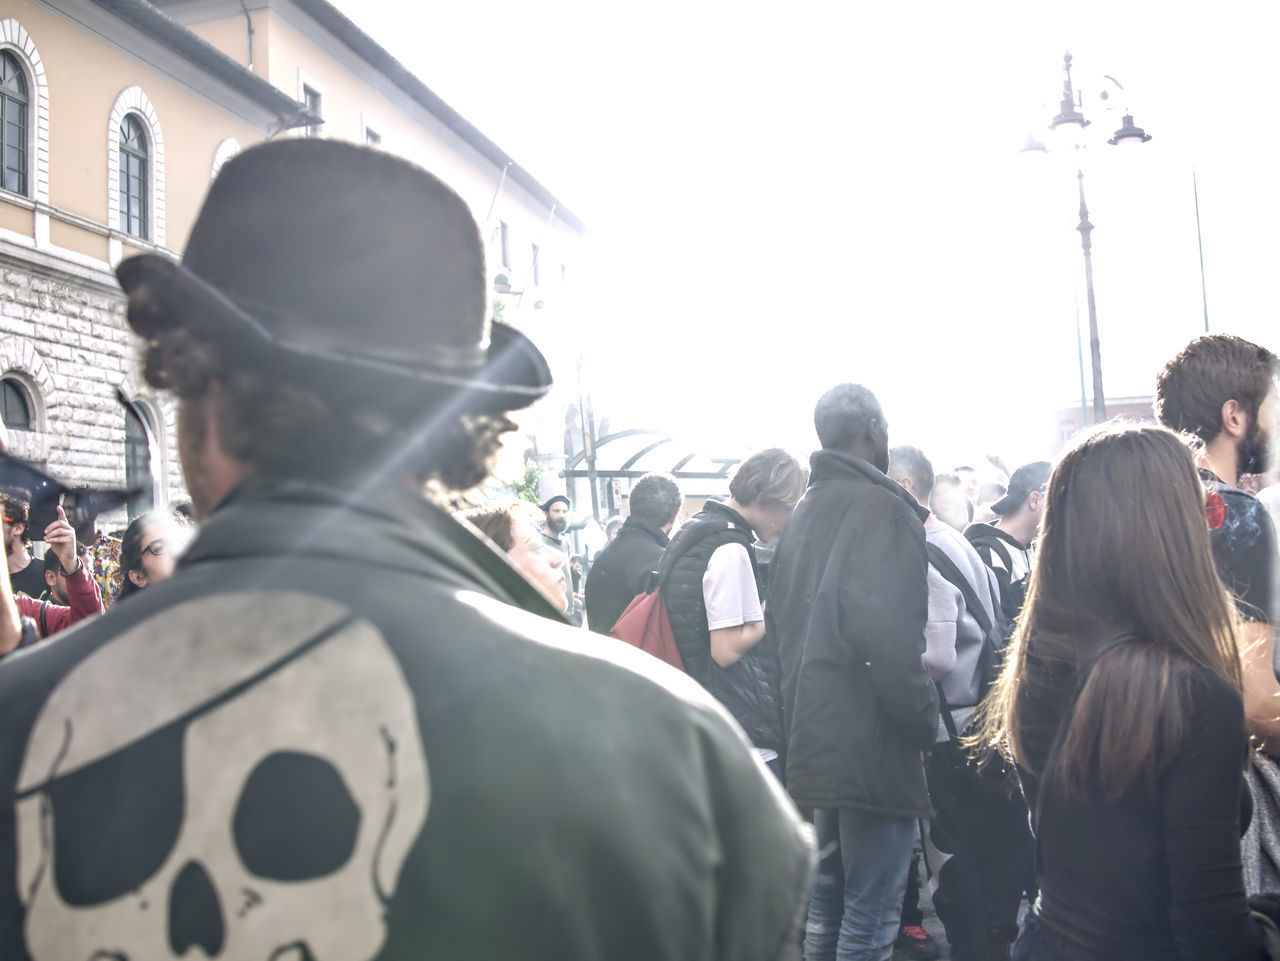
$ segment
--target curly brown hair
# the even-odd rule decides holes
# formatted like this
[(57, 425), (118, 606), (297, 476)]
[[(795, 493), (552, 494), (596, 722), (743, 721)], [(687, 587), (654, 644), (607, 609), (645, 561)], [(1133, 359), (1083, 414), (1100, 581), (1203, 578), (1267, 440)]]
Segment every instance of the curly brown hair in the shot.
[(266, 475), (349, 480), (380, 473), (438, 485), (446, 491), (465, 491), (484, 481), (505, 434), (517, 427), (505, 413), (488, 411), (466, 395), (444, 389), (351, 371), (350, 376), (336, 377), (295, 364), (285, 364), (267, 347), (252, 353), (231, 347), (217, 337), (218, 324), (193, 305), (178, 327), (159, 321), (158, 313), (169, 310), (145, 286), (132, 293), (128, 306), (130, 324), (149, 339), (143, 356), (146, 383), (189, 402), (213, 401), (223, 451)]

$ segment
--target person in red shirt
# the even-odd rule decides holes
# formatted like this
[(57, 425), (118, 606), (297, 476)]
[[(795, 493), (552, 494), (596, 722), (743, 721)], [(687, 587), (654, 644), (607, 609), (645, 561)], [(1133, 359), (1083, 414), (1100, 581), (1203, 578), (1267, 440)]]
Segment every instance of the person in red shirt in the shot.
[[(75, 533), (60, 506), (57, 510), (58, 519), (45, 528), (44, 538), (54, 559), (46, 564), (46, 580), (51, 581), (50, 586), (55, 601), (39, 601), (23, 595), (12, 596), (19, 614), (34, 620), (39, 638), (47, 638), (89, 616), (103, 612), (101, 594), (89, 568), (80, 557), (77, 551)], [(6, 654), (19, 645), (15, 641), (9, 648), (0, 648), (0, 655)], [(65, 598), (66, 603), (55, 603)]]

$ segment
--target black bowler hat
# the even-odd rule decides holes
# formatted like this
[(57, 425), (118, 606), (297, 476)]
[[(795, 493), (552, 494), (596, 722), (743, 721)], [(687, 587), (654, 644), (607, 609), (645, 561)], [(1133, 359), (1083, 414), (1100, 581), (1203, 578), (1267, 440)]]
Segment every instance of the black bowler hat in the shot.
[(571, 504), (568, 498), (563, 495), (554, 495), (538, 506), (544, 513), (548, 512), (552, 506), (558, 502), (563, 503), (567, 509), (571, 509)]
[(146, 290), (145, 306), (128, 311), (131, 326), (145, 338), (182, 325), (271, 370), (309, 382), (384, 386), (401, 397), (420, 389), (424, 397), (467, 391), (469, 403), (495, 411), (519, 409), (544, 396), (552, 384), (547, 362), (534, 344), (516, 329), (490, 321), (482, 235), (465, 201), (439, 179), (408, 162), (387, 153), (336, 141), (291, 138), (250, 148), (227, 163), (208, 193), (179, 264), (162, 255), (145, 254), (123, 261), (115, 272), (126, 294)]

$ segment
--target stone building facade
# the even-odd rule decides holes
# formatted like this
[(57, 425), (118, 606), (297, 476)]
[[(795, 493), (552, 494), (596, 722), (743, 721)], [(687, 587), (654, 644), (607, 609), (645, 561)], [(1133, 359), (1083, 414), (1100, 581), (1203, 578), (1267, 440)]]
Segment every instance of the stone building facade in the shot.
[[(113, 268), (125, 257), (148, 251), (178, 257), (209, 184), (223, 163), (252, 143), (281, 136), (324, 136), (362, 142), (406, 156), (445, 179), (466, 199), (491, 239), (490, 272), (498, 302), (513, 276), (538, 275), (528, 256), (542, 250), (544, 277), (562, 280), (583, 236), (583, 225), (537, 181), (324, 0), (8, 0), (0, 14), (0, 406), (15, 451), (72, 485), (149, 487), (156, 506), (184, 499), (172, 404), (143, 385), (136, 342), (127, 327)], [(522, 312), (515, 303), (503, 319), (533, 328), (552, 326), (548, 313), (531, 310), (557, 298), (550, 280)], [(124, 511), (103, 518), (107, 529), (127, 519)], [(128, 398), (141, 420), (119, 403), (118, 392)]]

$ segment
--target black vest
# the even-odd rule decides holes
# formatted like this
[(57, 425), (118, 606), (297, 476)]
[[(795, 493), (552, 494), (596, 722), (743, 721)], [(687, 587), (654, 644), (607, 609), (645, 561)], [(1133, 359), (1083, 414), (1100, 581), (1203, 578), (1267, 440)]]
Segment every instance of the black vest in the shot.
[[(768, 635), (728, 669), (718, 666), (710, 656), (710, 641), (702, 581), (713, 552), (725, 544), (740, 543), (746, 546), (756, 574), (758, 591), (760, 574), (751, 545), (753, 534), (745, 519), (725, 505), (712, 501), (677, 533), (667, 550), (678, 556), (662, 591), (675, 639), (687, 672), (723, 704), (743, 728), (754, 746), (782, 752), (785, 745), (781, 701), (781, 673), (776, 647)], [(710, 524), (723, 528), (720, 532), (706, 533), (701, 529)], [(698, 535), (697, 543), (683, 546)]]

